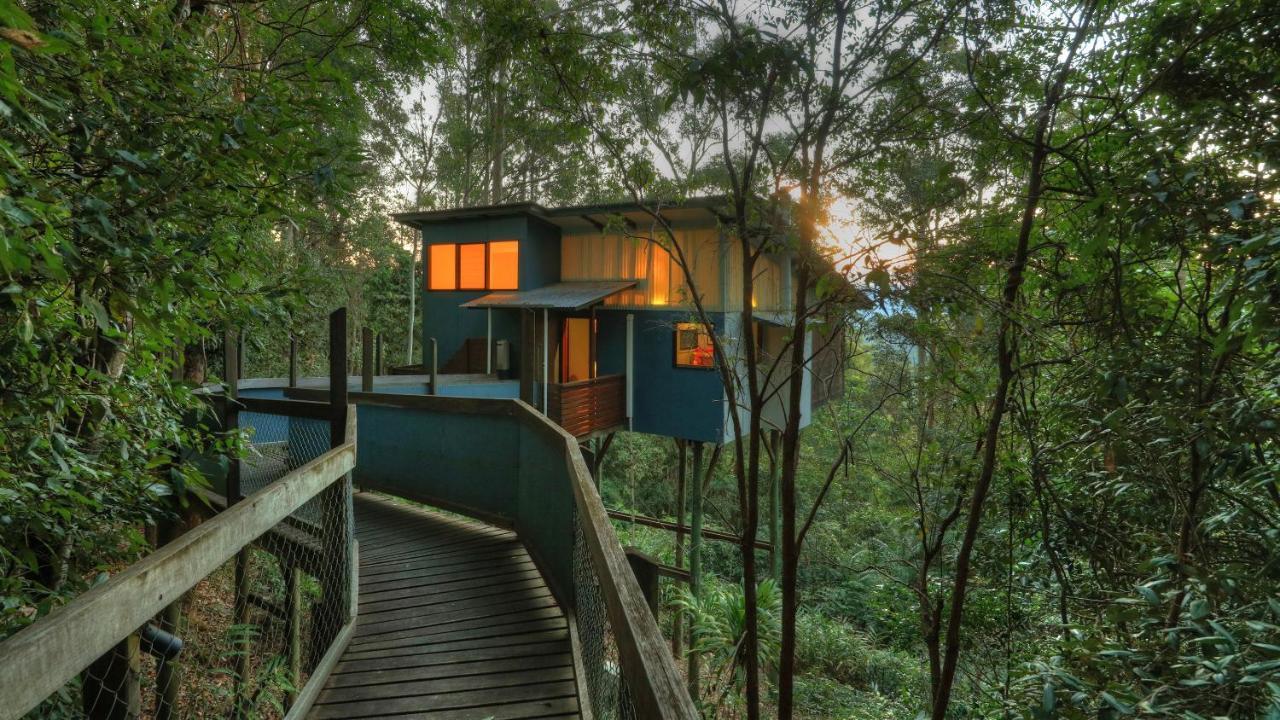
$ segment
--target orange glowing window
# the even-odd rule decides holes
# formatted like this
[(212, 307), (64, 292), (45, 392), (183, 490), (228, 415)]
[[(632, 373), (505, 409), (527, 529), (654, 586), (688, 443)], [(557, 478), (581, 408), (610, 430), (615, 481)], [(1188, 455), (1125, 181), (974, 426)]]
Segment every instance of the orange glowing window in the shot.
[(495, 241), (488, 244), (489, 254), (488, 263), (488, 288), (492, 290), (518, 290), (518, 253), (519, 245), (518, 241)]
[(666, 305), (670, 302), (670, 255), (663, 247), (653, 246), (653, 269), (649, 280), (651, 291), (651, 304), (659, 306)]
[(700, 323), (678, 322), (675, 327), (675, 367), (704, 368), (714, 368), (714, 347), (708, 326)]
[(456, 277), (456, 258), (457, 246), (453, 244), (436, 244), (429, 246), (428, 266), (429, 280), (428, 289), (433, 290), (453, 290), (457, 288)]
[(486, 245), (483, 243), (459, 244), (458, 280), (457, 287), (463, 290), (482, 290), (486, 288)]

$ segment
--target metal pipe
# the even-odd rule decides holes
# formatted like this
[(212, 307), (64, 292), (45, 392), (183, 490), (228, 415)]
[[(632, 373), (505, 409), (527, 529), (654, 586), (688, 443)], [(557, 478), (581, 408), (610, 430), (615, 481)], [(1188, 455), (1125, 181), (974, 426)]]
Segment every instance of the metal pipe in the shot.
[(492, 374), (492, 363), (493, 335), (492, 312), (492, 308), (486, 308), (487, 329), (486, 340), (486, 374)]
[(549, 322), (549, 314), (548, 309), (544, 308), (543, 319), (543, 380), (542, 385), (543, 395), (542, 410), (545, 416), (548, 414), (549, 372), (549, 349), (548, 344)]

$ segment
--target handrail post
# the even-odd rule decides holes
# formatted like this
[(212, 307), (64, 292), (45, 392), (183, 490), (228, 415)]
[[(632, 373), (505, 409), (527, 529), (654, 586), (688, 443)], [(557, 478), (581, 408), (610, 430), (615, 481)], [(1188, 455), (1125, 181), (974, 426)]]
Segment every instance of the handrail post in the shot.
[(126, 720), (139, 717), (141, 712), (141, 691), (140, 687), (141, 653), (138, 634), (134, 633), (122, 640), (109, 652), (90, 665), (84, 672), (82, 709), (89, 720)]
[(362, 392), (373, 392), (373, 386), (374, 369), (373, 364), (374, 361), (373, 336), (372, 330), (367, 326), (362, 328), (361, 348), (362, 352), (361, 359), (361, 373), (362, 379), (361, 386)]
[(348, 390), (347, 385), (346, 307), (333, 311), (329, 318), (329, 382), (330, 428), (331, 447), (337, 447), (344, 442)]
[(430, 379), (430, 394), (434, 395), (439, 394), (438, 389), (438, 345), (435, 337), (430, 338), (431, 354)]
[(637, 548), (631, 547), (625, 547), (624, 549), (628, 562), (653, 616), (657, 620), (659, 608), (659, 570), (657, 561)]
[[(238, 359), (238, 332), (228, 328), (224, 335), (224, 390), (223, 429), (229, 436), (238, 430), (238, 382), (239, 376)], [(233, 456), (229, 460), (226, 481), (227, 504), (232, 505), (241, 499), (240, 473), (239, 459)]]
[(298, 344), (296, 336), (291, 336), (290, 341), (288, 379), (288, 387), (297, 387), (298, 383), (298, 367), (297, 358)]

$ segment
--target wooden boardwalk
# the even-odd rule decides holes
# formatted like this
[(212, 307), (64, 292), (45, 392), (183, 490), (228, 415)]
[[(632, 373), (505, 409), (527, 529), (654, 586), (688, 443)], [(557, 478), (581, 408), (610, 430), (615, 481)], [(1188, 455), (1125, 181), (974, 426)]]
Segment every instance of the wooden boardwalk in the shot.
[(359, 612), (356, 632), (308, 717), (318, 720), (345, 718), (421, 718), (454, 719), (579, 718), (573, 660), (565, 616), (523, 545), (513, 532), (393, 502), (368, 492), (355, 495), (356, 536), (360, 543)]

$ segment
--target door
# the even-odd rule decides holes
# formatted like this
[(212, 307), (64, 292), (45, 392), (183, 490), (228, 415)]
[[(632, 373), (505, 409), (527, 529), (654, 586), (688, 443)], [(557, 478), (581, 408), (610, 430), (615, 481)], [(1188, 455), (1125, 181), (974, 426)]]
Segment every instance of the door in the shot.
[(592, 318), (565, 318), (563, 323), (561, 353), (561, 373), (560, 382), (567, 383), (590, 379), (596, 376), (593, 358), (594, 331)]

